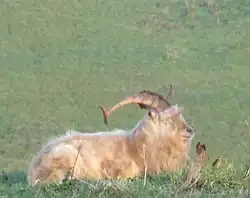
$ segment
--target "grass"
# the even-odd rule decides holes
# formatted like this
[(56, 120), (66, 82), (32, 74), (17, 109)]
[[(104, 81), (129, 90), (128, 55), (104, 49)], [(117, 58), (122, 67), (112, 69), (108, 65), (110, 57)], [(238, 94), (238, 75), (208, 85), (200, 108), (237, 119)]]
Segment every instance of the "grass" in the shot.
[[(104, 124), (97, 105), (101, 103), (110, 106), (126, 95), (145, 89), (168, 93), (168, 84), (173, 84), (175, 95), (171, 99), (172, 104), (179, 104), (185, 106), (185, 116), (198, 131), (193, 141), (199, 140), (207, 145), (211, 161), (221, 154), (231, 161), (228, 167), (214, 172), (207, 168), (203, 176), (208, 183), (202, 189), (194, 188), (185, 193), (190, 197), (216, 197), (231, 196), (244, 197), (248, 195), (249, 181), (245, 177), (243, 167), (249, 166), (250, 136), (246, 123), (250, 116), (249, 93), (250, 88), (249, 67), (250, 55), (250, 1), (216, 0), (217, 17), (210, 14), (207, 8), (199, 6), (200, 1), (196, 1), (196, 18), (185, 14), (185, 4), (184, 0), (168, 1), (159, 0), (117, 1), (112, 0), (84, 1), (50, 1), (46, 0), (36, 1), (4, 0), (0, 5), (1, 20), (0, 47), (0, 146), (0, 168), (3, 172), (0, 181), (0, 197), (108, 197), (163, 197), (174, 196), (181, 176), (164, 174), (150, 177), (145, 189), (143, 189), (143, 179), (139, 178), (115, 185), (93, 183), (94, 188), (84, 183), (73, 182), (59, 186), (50, 186), (42, 188), (32, 188), (27, 185), (26, 172), (31, 158), (48, 138), (63, 134), (69, 128), (91, 132), (108, 129)], [(110, 120), (109, 128), (132, 128), (145, 112), (134, 106), (130, 106), (114, 114)]]

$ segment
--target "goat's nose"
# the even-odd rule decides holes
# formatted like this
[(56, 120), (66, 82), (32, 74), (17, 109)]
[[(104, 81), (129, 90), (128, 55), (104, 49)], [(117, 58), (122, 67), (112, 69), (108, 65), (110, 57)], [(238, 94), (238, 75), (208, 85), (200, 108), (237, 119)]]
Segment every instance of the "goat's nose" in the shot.
[(188, 128), (185, 130), (189, 133), (192, 133), (193, 131), (193, 129), (192, 128)]

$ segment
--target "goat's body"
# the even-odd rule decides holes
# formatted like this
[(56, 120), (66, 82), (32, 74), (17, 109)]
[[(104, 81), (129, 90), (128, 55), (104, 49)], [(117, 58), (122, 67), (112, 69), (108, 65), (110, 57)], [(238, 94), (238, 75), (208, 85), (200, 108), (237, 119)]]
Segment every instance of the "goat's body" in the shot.
[[(120, 169), (128, 175), (132, 174), (132, 177), (137, 171), (134, 163), (129, 154), (127, 146), (130, 139), (129, 133), (121, 130), (115, 130), (111, 132), (87, 133), (82, 133), (74, 131), (69, 131), (63, 136), (52, 140), (40, 150), (36, 157), (32, 161), (30, 166), (28, 179), (30, 184), (34, 184), (38, 181), (42, 183), (62, 181), (68, 171), (73, 171), (73, 178), (80, 179), (88, 178), (99, 179), (104, 179), (109, 177), (114, 178), (124, 177), (124, 173), (122, 174)], [(129, 173), (125, 171), (126, 166), (129, 167)], [(110, 169), (111, 165), (113, 169)], [(135, 170), (133, 172), (133, 166)]]
[(28, 173), (28, 180), (29, 184), (34, 185), (37, 183), (45, 183), (60, 182), (70, 173), (73, 179), (83, 180), (84, 179), (93, 179), (97, 180), (108, 179), (123, 179), (135, 177), (140, 175), (147, 171), (147, 173), (159, 173), (163, 171), (172, 172), (180, 171), (187, 163), (191, 142), (193, 135), (186, 131), (188, 125), (180, 114), (180, 109), (176, 106), (159, 113), (155, 112), (147, 113), (136, 125), (134, 129), (127, 131), (116, 129), (112, 131), (93, 133), (83, 133), (75, 131), (68, 131), (65, 135), (53, 139), (46, 144), (42, 148), (33, 159), (30, 165)]
[(81, 180), (84, 179), (93, 179), (97, 180), (106, 179), (123, 179), (130, 178), (141, 175), (145, 170), (145, 166), (148, 173), (158, 173), (162, 171), (174, 172), (178, 171), (184, 167), (186, 163), (190, 144), (182, 141), (178, 136), (169, 137), (165, 138), (148, 136), (143, 133), (144, 128), (142, 128), (138, 136), (134, 130), (128, 132), (118, 129), (111, 132), (87, 133), (82, 133), (74, 131), (69, 131), (65, 135), (50, 141), (38, 152), (37, 156), (33, 158), (28, 171), (28, 180), (29, 184), (34, 185), (38, 182), (43, 183), (61, 182), (70, 170), (72, 174), (72, 178)]

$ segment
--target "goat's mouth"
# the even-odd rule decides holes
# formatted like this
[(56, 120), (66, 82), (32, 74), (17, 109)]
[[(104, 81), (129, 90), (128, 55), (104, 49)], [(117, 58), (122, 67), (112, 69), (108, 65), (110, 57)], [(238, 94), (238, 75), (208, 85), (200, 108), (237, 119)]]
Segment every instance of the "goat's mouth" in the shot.
[(187, 130), (186, 130), (182, 136), (183, 136), (183, 137), (188, 139), (193, 138), (193, 137), (195, 134), (194, 130), (192, 129), (191, 131)]
[(185, 135), (183, 136), (184, 138), (189, 140), (193, 138), (194, 134), (190, 135), (192, 134), (188, 135)]

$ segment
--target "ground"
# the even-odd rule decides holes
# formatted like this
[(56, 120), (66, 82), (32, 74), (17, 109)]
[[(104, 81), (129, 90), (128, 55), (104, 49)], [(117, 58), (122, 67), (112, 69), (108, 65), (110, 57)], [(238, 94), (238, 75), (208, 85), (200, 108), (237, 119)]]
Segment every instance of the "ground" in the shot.
[(247, 197), (249, 180), (244, 175), (245, 167), (249, 166), (250, 132), (246, 123), (250, 118), (249, 92), (250, 88), (250, 33), (250, 1), (244, 0), (234, 1), (230, 0), (206, 1), (211, 7), (216, 6), (216, 12), (212, 12), (202, 0), (195, 1), (196, 14), (187, 13), (184, 0), (169, 1), (161, 0), (116, 1), (112, 0), (59, 1), (51, 0), (33, 1), (5, 0), (1, 3), (0, 66), (0, 168), (3, 172), (0, 177), (0, 196), (7, 197), (77, 197), (87, 196), (92, 197), (166, 197), (175, 195), (178, 185), (180, 174), (174, 175), (165, 174), (149, 177), (144, 188), (142, 179), (138, 178), (124, 183), (103, 184), (70, 183), (60, 186), (50, 186), (43, 188), (33, 188), (27, 185), (26, 176), (28, 165), (32, 157), (49, 138), (64, 134), (67, 129), (92, 132), (116, 128), (131, 129), (146, 111), (132, 105), (117, 112), (111, 116), (108, 127), (104, 124), (98, 103), (109, 107), (125, 96), (147, 88), (167, 95), (169, 84), (173, 84), (174, 94), (170, 99), (171, 104), (183, 105), (185, 118), (197, 129), (192, 148), (193, 154), (196, 140), (206, 144), (210, 157), (210, 164), (221, 154), (230, 161), (229, 167), (222, 170), (221, 174), (216, 174), (208, 169), (204, 176), (208, 182), (202, 189), (194, 188), (185, 193), (190, 197), (235, 196)]

